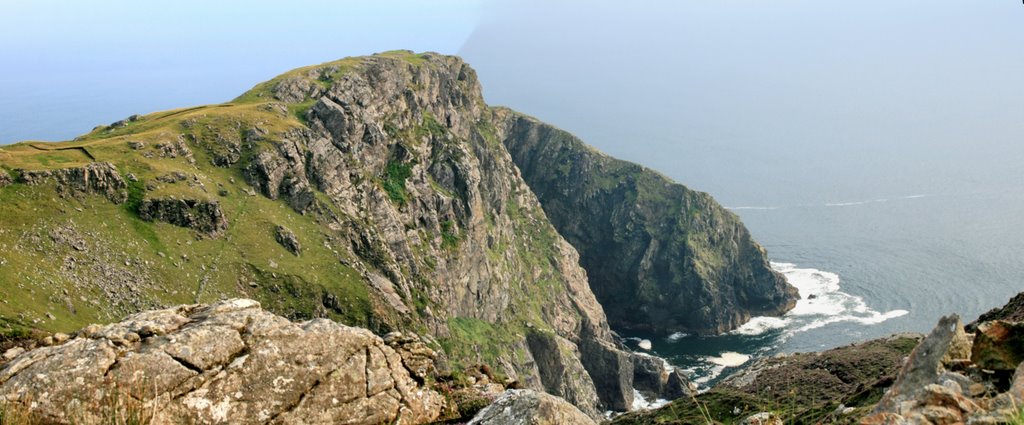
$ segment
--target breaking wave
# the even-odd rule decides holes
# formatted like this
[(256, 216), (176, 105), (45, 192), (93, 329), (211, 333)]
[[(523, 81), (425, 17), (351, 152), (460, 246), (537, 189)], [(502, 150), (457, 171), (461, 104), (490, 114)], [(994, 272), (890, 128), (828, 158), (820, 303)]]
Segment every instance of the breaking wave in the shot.
[(809, 268), (799, 268), (795, 264), (771, 262), (772, 268), (785, 276), (786, 280), (797, 289), (801, 297), (794, 308), (781, 317), (755, 317), (732, 333), (743, 335), (759, 335), (772, 330), (785, 329), (785, 336), (821, 327), (829, 324), (841, 322), (852, 322), (868, 325), (873, 325), (908, 314), (907, 310), (898, 309), (882, 312), (871, 309), (862, 298), (841, 291), (839, 276), (835, 273)]

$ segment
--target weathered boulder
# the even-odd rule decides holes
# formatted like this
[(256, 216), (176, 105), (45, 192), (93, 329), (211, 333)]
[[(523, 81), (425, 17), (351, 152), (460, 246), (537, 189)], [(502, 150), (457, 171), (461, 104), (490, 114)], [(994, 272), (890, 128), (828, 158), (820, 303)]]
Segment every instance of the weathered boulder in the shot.
[(301, 252), (301, 244), (294, 232), (283, 226), (278, 225), (275, 230), (275, 240), (287, 250), (295, 255), (299, 255)]
[(127, 407), (146, 414), (153, 424), (194, 423), (338, 423), (361, 424), (429, 422), (438, 416), (444, 398), (414, 379), (422, 364), (409, 368), (402, 353), (368, 331), (321, 319), (296, 323), (262, 310), (255, 300), (236, 299), (209, 305), (190, 305), (135, 314), (116, 324), (87, 327), (68, 342), (23, 353), (0, 369), (0, 396), (9, 403), (29, 403), (33, 412), (46, 421), (55, 423), (94, 422)]
[(899, 413), (905, 410), (905, 403), (912, 403), (919, 397), (926, 386), (939, 383), (939, 378), (943, 371), (942, 361), (951, 347), (958, 330), (961, 326), (959, 316), (954, 314), (941, 318), (929, 335), (913, 350), (901, 369), (893, 385), (879, 402), (875, 409), (875, 413), (889, 412), (894, 413)]
[(573, 405), (557, 397), (541, 392), (530, 390), (508, 390), (491, 405), (479, 412), (469, 424), (474, 425), (592, 425), (596, 423)]
[(36, 185), (48, 182), (55, 182), (57, 191), (63, 196), (76, 196), (89, 193), (97, 194), (107, 197), (111, 202), (122, 203), (128, 198), (126, 183), (113, 164), (106, 162), (95, 162), (82, 167), (47, 170), (20, 170), (18, 182), (32, 185)]
[(2, 188), (9, 185), (13, 183), (13, 180), (6, 170), (0, 169), (0, 188)]
[(155, 198), (145, 199), (140, 203), (139, 214), (143, 220), (152, 221), (160, 221), (182, 227), (190, 228), (203, 235), (213, 237), (219, 236), (227, 229), (228, 223), (219, 203), (215, 200), (180, 199), (172, 198)]
[(1024, 323), (995, 320), (978, 324), (970, 359), (981, 368), (1000, 371), (1014, 371), (1024, 358)]

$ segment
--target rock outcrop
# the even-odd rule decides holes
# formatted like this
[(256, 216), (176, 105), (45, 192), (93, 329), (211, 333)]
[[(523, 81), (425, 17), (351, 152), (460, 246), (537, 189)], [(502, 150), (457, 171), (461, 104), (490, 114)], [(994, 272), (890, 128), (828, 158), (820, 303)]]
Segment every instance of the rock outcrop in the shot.
[(988, 313), (972, 325), (973, 334), (965, 332), (956, 315), (943, 317), (932, 332), (917, 346), (908, 358), (894, 383), (869, 416), (862, 419), (861, 424), (918, 423), (922, 424), (985, 423), (1006, 423), (1019, 416), (1020, 406), (1024, 406), (1024, 350), (1024, 335), (1021, 331), (1024, 323), (1012, 320), (1021, 300), (1019, 295), (1006, 306)]
[(279, 225), (275, 229), (275, 240), (291, 253), (298, 256), (301, 252), (301, 244), (294, 232), (287, 228)]
[(498, 109), (495, 115), (501, 139), (532, 190), (536, 193), (548, 217), (562, 235), (580, 252), (581, 264), (588, 272), (592, 289), (606, 310), (612, 326), (666, 333), (684, 331), (690, 333), (715, 334), (733, 329), (757, 315), (779, 315), (792, 308), (798, 298), (796, 290), (770, 268), (765, 252), (753, 239), (738, 218), (704, 193), (693, 191), (649, 169), (602, 154), (568, 133), (536, 120), (508, 110)]
[[(494, 132), (490, 111), (483, 99), (475, 72), (458, 58), (431, 54), (402, 53), (364, 58), (339, 76), (339, 66), (327, 65), (283, 77), (272, 84), (256, 87), (257, 95), (283, 102), (312, 104), (302, 118), (308, 127), (280, 133), (281, 142), (258, 146), (245, 170), (246, 179), (268, 198), (285, 200), (296, 212), (317, 216), (331, 228), (344, 229), (355, 253), (377, 278), (370, 278), (401, 317), (413, 314), (453, 349), (448, 354), (457, 359), (473, 358), (492, 365), (531, 388), (552, 391), (595, 416), (601, 407), (624, 411), (632, 402), (632, 363), (614, 342), (603, 310), (593, 295), (575, 249), (559, 236)], [(463, 326), (485, 326), (493, 332), (492, 338), (509, 340), (517, 349), (479, 349), (495, 341), (458, 341)], [(530, 327), (552, 335), (557, 358), (539, 358), (553, 353), (543, 344), (529, 344), (524, 336)], [(572, 379), (560, 379), (564, 371), (574, 374)]]
[(0, 188), (2, 188), (9, 185), (13, 183), (13, 180), (6, 170), (0, 169)]
[(139, 209), (139, 215), (143, 220), (164, 222), (174, 225), (191, 229), (203, 235), (213, 237), (221, 235), (228, 228), (228, 223), (218, 201), (212, 200), (165, 198), (142, 199)]
[(409, 354), (399, 340), (390, 345), (368, 331), (320, 319), (296, 323), (262, 310), (256, 301), (235, 299), (208, 305), (190, 305), (135, 314), (121, 322), (104, 326), (91, 325), (79, 332), (78, 336), (59, 345), (36, 349), (20, 354), (0, 369), (0, 397), (8, 403), (29, 403), (38, 419), (55, 423), (96, 423), (112, 414), (134, 413), (153, 424), (199, 423), (353, 424), (426, 423), (438, 417), (444, 397), (423, 385), (421, 376), (429, 355), (422, 350)]
[(595, 421), (583, 413), (574, 406), (559, 398), (541, 392), (530, 390), (508, 390), (491, 405), (479, 412), (468, 425), (594, 425)]
[(46, 170), (20, 170), (18, 182), (33, 185), (37, 185), (49, 182), (55, 183), (58, 192), (63, 196), (75, 196), (90, 193), (103, 195), (115, 203), (123, 203), (128, 197), (126, 183), (113, 164), (107, 162), (89, 163), (83, 167)]
[(683, 375), (676, 370), (666, 367), (665, 361), (661, 358), (640, 353), (636, 353), (632, 356), (633, 366), (633, 388), (641, 393), (647, 400), (662, 399), (673, 400), (691, 393), (689, 383)]
[[(576, 149), (547, 126), (485, 103), (475, 71), (459, 58), (429, 53), (387, 52), (296, 69), (259, 85), (232, 102), (135, 117), (116, 126), (99, 128), (66, 147), (118, 159), (118, 164), (90, 164), (79, 171), (19, 171), (33, 182), (58, 180), (58, 191), (101, 193), (127, 206), (113, 209), (103, 198), (86, 196), (66, 205), (47, 193), (5, 190), (0, 196), (18, 196), (18, 203), (0, 203), (0, 216), (16, 217), (0, 236), (0, 244), (40, 241), (61, 223), (29, 212), (56, 206), (88, 235), (89, 257), (102, 246), (111, 256), (102, 260), (135, 273), (126, 276), (145, 285), (115, 285), (142, 302), (119, 306), (93, 299), (94, 283), (74, 278), (86, 272), (81, 251), (44, 243), (0, 269), (0, 276), (17, 280), (3, 294), (30, 301), (10, 309), (53, 328), (57, 319), (100, 320), (148, 306), (239, 297), (259, 299), (270, 310), (294, 319), (329, 318), (383, 333), (416, 329), (425, 348), (444, 355), (437, 368), (453, 375), (484, 366), (516, 385), (561, 396), (594, 418), (607, 410), (627, 410), (633, 403), (634, 360), (615, 340), (595, 289), (622, 326), (656, 323), (659, 328), (718, 332), (733, 328), (751, 315), (781, 313), (793, 299), (788, 287), (766, 267), (764, 255), (737, 221), (705, 195), (692, 192), (638, 166), (608, 159), (589, 150), (559, 158), (558, 164), (544, 162), (534, 151)], [(683, 389), (682, 382), (645, 369), (647, 386)], [(560, 184), (537, 172), (542, 166), (568, 170), (570, 178)], [(34, 143), (4, 147), (26, 158), (45, 152)], [(182, 238), (182, 230), (152, 223), (163, 222), (195, 230), (199, 238)], [(591, 197), (556, 200), (555, 191), (575, 191)], [(585, 215), (576, 223), (560, 213), (562, 207)], [(124, 170), (128, 188), (115, 170)], [(622, 189), (607, 182), (622, 179)]]

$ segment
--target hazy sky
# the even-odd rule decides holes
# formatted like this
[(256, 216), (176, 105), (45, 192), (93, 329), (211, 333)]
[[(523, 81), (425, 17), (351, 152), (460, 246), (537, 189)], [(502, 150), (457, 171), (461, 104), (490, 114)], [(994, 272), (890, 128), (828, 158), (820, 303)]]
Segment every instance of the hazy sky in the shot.
[(256, 83), (293, 68), (349, 56), (396, 49), (428, 50), (455, 53), (479, 21), (480, 2), (472, 0), (302, 1), (197, 1), (147, 2), (119, 0), (75, 1), (0, 0), (0, 144), (26, 139), (66, 139), (131, 114), (230, 100)]
[[(898, 195), (903, 192), (936, 191), (940, 185), (973, 185), (1011, 178), (1016, 188), (1024, 186), (1020, 166), (1024, 159), (1024, 4), (1008, 0), (965, 1), (817, 0), (720, 0), (664, 2), (489, 2), (484, 21), (460, 52), (478, 69), (489, 101), (507, 104), (563, 126), (611, 154), (645, 163), (689, 184), (721, 196), (724, 203), (770, 202), (791, 187), (790, 199), (842, 201), (848, 197)], [(883, 185), (897, 193), (880, 193)]]
[(950, 0), (916, 1), (866, 0), (564, 1), (510, 0), (231, 2), (181, 1), (159, 4), (118, 0), (98, 2), (0, 0), (0, 144), (26, 139), (66, 139), (131, 114), (228, 100), (255, 84), (290, 68), (349, 56), (401, 48), (462, 54), (478, 70), (489, 102), (511, 106), (566, 128), (607, 152), (652, 166), (677, 179), (722, 197), (724, 203), (768, 202), (793, 185), (792, 197), (835, 198), (873, 195), (880, 183), (901, 182), (897, 192), (935, 191), (937, 172), (954, 176), (941, 184), (977, 185), (996, 179), (1024, 185), (1017, 170), (1024, 159), (1024, 83), (1024, 5), (1011, 0)]

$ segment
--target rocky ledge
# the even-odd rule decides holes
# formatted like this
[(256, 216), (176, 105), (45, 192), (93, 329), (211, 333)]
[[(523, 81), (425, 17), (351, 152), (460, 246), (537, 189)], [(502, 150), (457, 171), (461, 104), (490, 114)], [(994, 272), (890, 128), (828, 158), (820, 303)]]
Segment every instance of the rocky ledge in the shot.
[(178, 226), (192, 229), (200, 234), (212, 237), (220, 236), (227, 228), (228, 223), (224, 213), (217, 201), (211, 201), (192, 199), (160, 198), (144, 199), (139, 207), (139, 217), (147, 221), (159, 221), (169, 223)]
[(432, 350), (408, 338), (391, 338), (391, 345), (367, 330), (349, 327), (324, 319), (296, 323), (262, 310), (255, 300), (235, 299), (208, 305), (189, 305), (135, 314), (121, 322), (105, 326), (92, 325), (81, 330), (74, 338), (58, 337), (55, 345), (18, 354), (0, 369), (0, 400), (6, 401), (8, 409), (20, 405), (43, 423), (100, 423), (104, 418), (132, 416), (153, 424), (192, 423), (335, 423), (362, 424), (431, 422), (440, 414), (445, 398), (425, 386), (426, 375), (432, 370)]
[[(58, 193), (62, 196), (78, 196), (82, 194), (91, 193), (103, 195), (113, 202), (120, 204), (127, 200), (128, 195), (126, 183), (113, 164), (106, 162), (98, 162), (86, 165), (82, 167), (47, 170), (19, 170), (19, 176), (14, 182), (32, 185), (37, 185), (49, 182), (55, 182)], [(0, 178), (0, 186), (5, 185), (1, 182), (7, 179)]]

